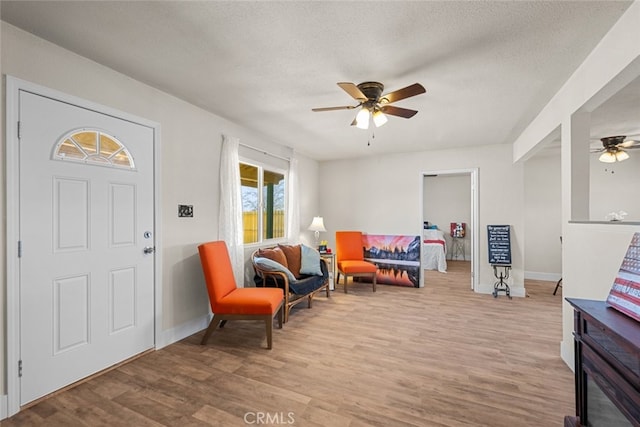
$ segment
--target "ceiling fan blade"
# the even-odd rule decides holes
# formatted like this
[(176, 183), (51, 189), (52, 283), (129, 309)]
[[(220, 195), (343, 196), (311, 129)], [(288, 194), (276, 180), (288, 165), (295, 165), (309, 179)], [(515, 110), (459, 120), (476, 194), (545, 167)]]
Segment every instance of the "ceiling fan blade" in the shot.
[(592, 149), (591, 148), (590, 153), (599, 153), (605, 151), (605, 148), (600, 148), (598, 149)]
[(358, 107), (356, 106), (338, 106), (336, 107), (329, 107), (317, 108), (313, 108), (312, 111), (317, 112), (330, 111), (341, 110), (354, 109)]
[(410, 118), (414, 116), (419, 111), (399, 107), (388, 105), (384, 105), (379, 109), (384, 113), (390, 115), (397, 116), (405, 118)]
[(634, 140), (627, 140), (617, 145), (618, 147), (627, 148), (640, 148), (640, 141)]
[(385, 104), (389, 104), (403, 99), (421, 94), (426, 92), (426, 90), (419, 82), (414, 84), (387, 94), (380, 97), (380, 102)]
[(368, 100), (367, 96), (363, 94), (361, 90), (353, 83), (349, 82), (340, 82), (336, 84), (339, 86), (353, 98), (359, 101), (366, 101)]

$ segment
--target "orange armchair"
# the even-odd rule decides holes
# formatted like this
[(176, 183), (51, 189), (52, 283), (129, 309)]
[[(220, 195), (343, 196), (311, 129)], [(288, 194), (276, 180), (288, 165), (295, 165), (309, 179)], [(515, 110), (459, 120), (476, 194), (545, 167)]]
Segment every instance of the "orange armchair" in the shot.
[(336, 231), (336, 248), (337, 278), (336, 283), (339, 283), (341, 273), (345, 276), (344, 287), (344, 292), (347, 293), (347, 287), (348, 277), (372, 277), (373, 292), (376, 292), (376, 277), (378, 269), (376, 265), (370, 262), (364, 260), (362, 238), (362, 233), (358, 231)]
[(279, 326), (282, 329), (283, 317), (283, 303), (284, 297), (282, 289), (276, 288), (237, 288), (226, 243), (222, 241), (214, 241), (199, 245), (198, 249), (208, 292), (211, 308), (214, 315), (201, 342), (201, 346), (205, 344), (212, 333), (219, 324), (222, 329), (228, 320), (264, 320), (266, 328), (268, 349), (272, 348), (273, 317), (277, 314)]

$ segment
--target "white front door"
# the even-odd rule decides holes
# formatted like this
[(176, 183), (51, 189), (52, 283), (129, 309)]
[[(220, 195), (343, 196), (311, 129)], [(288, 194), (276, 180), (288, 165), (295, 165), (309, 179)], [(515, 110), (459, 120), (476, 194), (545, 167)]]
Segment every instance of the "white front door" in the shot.
[[(19, 170), (20, 306), (20, 401), (22, 405), (153, 347), (154, 343), (154, 194), (153, 170), (154, 129), (109, 115), (21, 90), (19, 113), (20, 127)], [(108, 160), (118, 149), (118, 141), (124, 149)]]

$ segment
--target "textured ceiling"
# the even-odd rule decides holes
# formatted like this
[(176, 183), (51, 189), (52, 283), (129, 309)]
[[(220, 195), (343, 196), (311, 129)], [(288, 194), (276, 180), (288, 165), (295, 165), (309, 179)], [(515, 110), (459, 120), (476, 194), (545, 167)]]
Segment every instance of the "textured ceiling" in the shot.
[[(264, 135), (265, 139), (291, 147), (308, 156), (320, 160), (487, 144), (512, 143), (628, 7), (629, 1), (427, 1), (345, 2), (303, 1), (293, 2), (199, 1), (118, 2), (2, 1), (0, 8), (2, 20)], [(358, 83), (371, 80), (382, 82), (389, 92), (419, 81), (428, 90), (425, 94), (397, 102), (397, 106), (420, 110), (411, 120), (391, 116), (386, 126), (365, 132), (350, 125), (356, 111), (350, 110), (315, 113), (310, 108), (355, 104), (335, 83), (342, 81)], [(612, 123), (602, 121), (601, 133)], [(616, 125), (623, 133), (629, 123)], [(635, 84), (635, 101), (640, 92)]]

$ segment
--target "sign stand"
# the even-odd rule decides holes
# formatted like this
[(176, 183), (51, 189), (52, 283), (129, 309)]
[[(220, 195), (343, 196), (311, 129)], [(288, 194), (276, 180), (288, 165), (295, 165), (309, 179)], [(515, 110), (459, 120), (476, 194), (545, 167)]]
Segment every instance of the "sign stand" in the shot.
[(510, 236), (510, 225), (487, 225), (488, 237), (488, 245), (489, 263), (493, 266), (494, 276), (498, 279), (494, 285), (494, 289), (492, 294), (496, 299), (499, 292), (504, 292), (511, 300), (510, 288), (506, 280), (510, 277), (511, 263)]
[[(510, 299), (512, 299), (510, 292), (510, 286), (504, 281), (509, 278), (511, 267), (510, 265), (501, 265), (493, 264), (492, 267), (493, 267), (494, 275), (499, 280), (495, 282), (494, 287), (492, 294), (496, 299), (499, 292), (505, 292), (506, 296)], [(498, 272), (499, 267), (503, 269), (502, 271)]]

